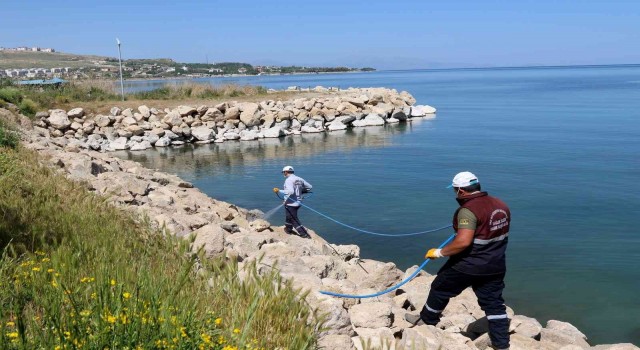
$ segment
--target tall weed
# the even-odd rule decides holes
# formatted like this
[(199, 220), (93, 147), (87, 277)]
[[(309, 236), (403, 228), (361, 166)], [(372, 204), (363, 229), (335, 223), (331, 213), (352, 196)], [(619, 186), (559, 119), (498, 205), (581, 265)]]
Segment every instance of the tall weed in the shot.
[(191, 253), (190, 241), (153, 229), (146, 220), (135, 220), (125, 212), (106, 203), (104, 199), (87, 192), (83, 185), (69, 181), (51, 169), (39, 164), (37, 156), (29, 150), (0, 148), (0, 213), (0, 234), (2, 253), (0, 260), (0, 344), (9, 349), (71, 349), (80, 348), (103, 349), (254, 349), (265, 348), (312, 349), (322, 321), (304, 305), (304, 295), (282, 279), (275, 271), (260, 275), (254, 263), (240, 271), (236, 262), (208, 260), (200, 253)]

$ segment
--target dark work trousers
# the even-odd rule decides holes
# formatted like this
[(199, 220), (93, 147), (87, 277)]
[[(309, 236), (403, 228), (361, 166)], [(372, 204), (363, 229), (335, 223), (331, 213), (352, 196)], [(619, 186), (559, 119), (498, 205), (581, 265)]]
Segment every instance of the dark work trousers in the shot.
[(285, 231), (288, 233), (292, 233), (294, 227), (300, 237), (307, 237), (308, 235), (306, 230), (299, 221), (297, 213), (300, 207), (298, 206), (293, 206), (285, 205), (286, 218), (285, 223)]
[(420, 313), (422, 320), (429, 325), (436, 325), (440, 320), (441, 314), (448, 304), (450, 299), (458, 295), (470, 285), (477, 296), (479, 305), (486, 315), (489, 323), (489, 336), (494, 347), (498, 349), (509, 349), (509, 322), (502, 293), (505, 286), (504, 281), (505, 274), (478, 276), (466, 274), (451, 268), (445, 268), (439, 272), (432, 284), (430, 292), (425, 305)]

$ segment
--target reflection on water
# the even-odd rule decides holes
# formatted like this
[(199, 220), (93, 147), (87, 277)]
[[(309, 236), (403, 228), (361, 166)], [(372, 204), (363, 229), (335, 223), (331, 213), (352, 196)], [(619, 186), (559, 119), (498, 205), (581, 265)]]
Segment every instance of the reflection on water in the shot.
[(197, 176), (201, 173), (213, 174), (222, 172), (227, 173), (237, 166), (256, 164), (265, 160), (289, 158), (304, 158), (335, 151), (348, 151), (352, 149), (364, 147), (375, 148), (390, 146), (392, 136), (410, 131), (413, 123), (420, 123), (423, 119), (417, 119), (410, 123), (374, 127), (356, 128), (323, 133), (294, 135), (282, 138), (272, 138), (253, 141), (227, 141), (223, 143), (202, 145), (187, 144), (177, 147), (155, 148), (140, 152), (120, 151), (111, 153), (115, 156), (136, 161), (147, 167), (175, 173), (187, 172)]

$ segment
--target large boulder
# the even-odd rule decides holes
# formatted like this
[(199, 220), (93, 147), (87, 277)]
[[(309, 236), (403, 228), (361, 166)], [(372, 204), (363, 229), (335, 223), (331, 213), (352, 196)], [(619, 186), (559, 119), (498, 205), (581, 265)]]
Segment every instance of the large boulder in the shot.
[(225, 110), (224, 117), (226, 120), (230, 120), (239, 119), (240, 115), (240, 109), (237, 107), (232, 107)]
[(196, 127), (191, 129), (191, 135), (199, 141), (206, 141), (214, 139), (215, 134), (214, 130), (209, 128), (205, 126), (199, 126), (201, 127)]
[(192, 244), (192, 251), (197, 251), (202, 249), (206, 257), (210, 258), (222, 255), (224, 250), (226, 231), (222, 229), (220, 225), (215, 223), (206, 225), (198, 229), (191, 234), (195, 239)]
[(383, 302), (369, 302), (366, 303), (355, 305), (349, 310), (351, 321), (354, 327), (358, 328), (360, 327), (369, 328), (390, 327), (392, 323), (392, 312), (391, 305)]
[(181, 116), (185, 116), (193, 114), (197, 112), (197, 109), (194, 107), (190, 106), (186, 106), (182, 105), (183, 106), (179, 106), (175, 111)]
[(63, 110), (59, 109), (55, 109), (50, 111), (47, 121), (52, 127), (59, 130), (63, 130), (68, 128), (72, 124), (68, 117), (67, 113)]
[(162, 120), (162, 122), (169, 125), (170, 126), (178, 126), (182, 124), (182, 118), (180, 114), (177, 112), (173, 111), (164, 116)]
[(284, 136), (285, 134), (281, 128), (277, 126), (275, 126), (264, 131), (264, 134), (263, 134), (265, 138), (278, 138)]
[(240, 115), (240, 121), (248, 127), (261, 124), (258, 113), (259, 106), (257, 103), (247, 102), (248, 103), (243, 103), (238, 106), (241, 112)]
[(140, 113), (144, 119), (148, 119), (151, 115), (151, 112), (149, 108), (145, 105), (142, 105), (138, 107), (139, 114)]
[(100, 127), (105, 127), (111, 125), (112, 121), (108, 116), (100, 115), (99, 115), (95, 117), (95, 123)]
[(85, 114), (84, 110), (81, 108), (74, 108), (67, 112), (68, 117), (71, 118), (82, 118)]

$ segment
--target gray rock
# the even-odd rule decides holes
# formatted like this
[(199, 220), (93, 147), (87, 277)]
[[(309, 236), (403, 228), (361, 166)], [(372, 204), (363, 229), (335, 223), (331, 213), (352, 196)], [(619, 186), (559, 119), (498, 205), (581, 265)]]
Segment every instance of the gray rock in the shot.
[(63, 130), (67, 128), (71, 125), (71, 121), (69, 119), (67, 114), (64, 110), (58, 109), (50, 110), (50, 114), (46, 121), (54, 128), (58, 130)]
[(36, 119), (41, 119), (49, 117), (49, 112), (47, 111), (38, 111), (35, 116)]
[(184, 116), (193, 114), (197, 112), (196, 108), (195, 108), (191, 106), (180, 106), (175, 110), (180, 116)]
[(156, 141), (154, 145), (156, 147), (166, 147), (170, 145), (171, 143), (171, 139), (165, 136), (163, 136)]
[(263, 133), (265, 138), (277, 138), (281, 137), (285, 135), (283, 131), (280, 127), (275, 126), (264, 131), (264, 133)]
[(67, 112), (68, 117), (71, 118), (80, 118), (84, 116), (85, 114), (84, 110), (81, 108), (75, 108)]
[(110, 142), (110, 148), (114, 150), (124, 150), (129, 148), (129, 144), (128, 146), (127, 141), (128, 139), (125, 137), (120, 137)]
[(206, 257), (210, 258), (222, 255), (224, 248), (225, 239), (226, 235), (224, 230), (217, 224), (210, 224), (202, 227), (192, 233), (191, 235), (196, 235), (192, 245), (192, 251), (198, 251), (202, 249)]
[(199, 141), (206, 141), (214, 139), (215, 134), (214, 130), (209, 128), (205, 126), (201, 126), (199, 127), (195, 127), (191, 129), (191, 135)]
[(112, 116), (116, 116), (120, 115), (122, 111), (121, 110), (119, 107), (112, 107), (110, 110), (110, 112)]
[(233, 222), (223, 222), (221, 223), (220, 224), (220, 228), (221, 227), (226, 231), (233, 234), (233, 233), (240, 232), (240, 230), (238, 224)]
[(107, 116), (99, 115), (95, 117), (95, 123), (100, 127), (105, 127), (111, 125), (113, 121)]
[(145, 105), (142, 105), (138, 107), (138, 110), (143, 118), (146, 119), (147, 119), (151, 116), (151, 112), (149, 108)]
[(130, 150), (133, 151), (140, 151), (148, 149), (152, 147), (151, 143), (148, 141), (143, 141), (136, 143), (130, 147)]
[(162, 122), (170, 126), (178, 126), (182, 124), (182, 119), (181, 115), (177, 112), (172, 111), (163, 117)]
[(121, 114), (124, 118), (128, 117), (133, 118), (135, 119), (133, 114), (133, 110), (131, 108), (127, 108), (121, 112)]
[(232, 107), (230, 108), (229, 108), (225, 111), (224, 118), (227, 120), (239, 119), (240, 115), (240, 111), (238, 107)]
[(371, 302), (362, 304), (354, 305), (349, 311), (351, 321), (354, 327), (359, 328), (369, 328), (390, 327), (392, 323), (391, 317), (392, 313), (391, 305), (381, 302)]

